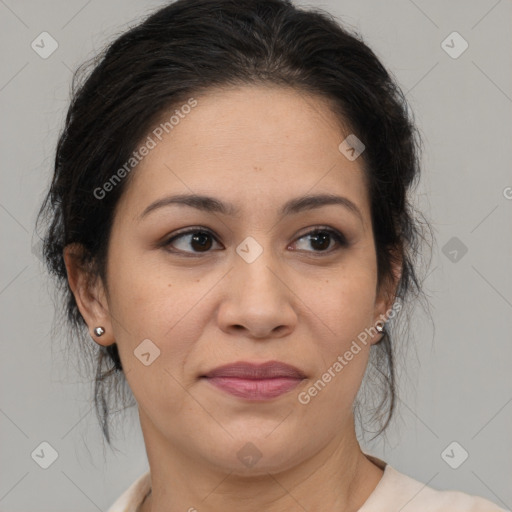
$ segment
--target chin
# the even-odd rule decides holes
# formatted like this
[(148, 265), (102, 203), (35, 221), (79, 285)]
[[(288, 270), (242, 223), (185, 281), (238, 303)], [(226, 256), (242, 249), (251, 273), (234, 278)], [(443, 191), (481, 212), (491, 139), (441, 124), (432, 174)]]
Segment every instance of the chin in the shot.
[(289, 433), (284, 432), (285, 436), (276, 436), (271, 439), (272, 435), (268, 437), (267, 428), (263, 435), (261, 428), (258, 435), (252, 435), (247, 431), (239, 437), (235, 436), (225, 443), (217, 443), (214, 448), (207, 451), (207, 457), (212, 464), (229, 473), (242, 477), (254, 477), (283, 472), (300, 463), (305, 456), (304, 449), (297, 450), (297, 444)]

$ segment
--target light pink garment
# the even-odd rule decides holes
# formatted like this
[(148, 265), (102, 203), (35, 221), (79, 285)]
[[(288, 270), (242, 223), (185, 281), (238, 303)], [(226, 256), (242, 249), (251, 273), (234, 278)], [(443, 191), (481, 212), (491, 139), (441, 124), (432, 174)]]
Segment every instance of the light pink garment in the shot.
[[(507, 512), (503, 509), (483, 498), (456, 491), (438, 491), (401, 473), (378, 458), (368, 455), (366, 456), (384, 470), (384, 474), (376, 487), (358, 512), (497, 512)], [(137, 479), (114, 503), (106, 512), (136, 512), (150, 488), (150, 472), (148, 471)]]

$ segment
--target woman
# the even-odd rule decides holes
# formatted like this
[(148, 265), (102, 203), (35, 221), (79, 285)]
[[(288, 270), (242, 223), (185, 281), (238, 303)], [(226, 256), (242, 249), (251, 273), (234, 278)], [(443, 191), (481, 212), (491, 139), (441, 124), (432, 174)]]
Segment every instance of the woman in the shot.
[(110, 507), (110, 512), (266, 510), (413, 511), (499, 511), (498, 507), (485, 499), (453, 491), (435, 491), (360, 450), (355, 429), (356, 398), (365, 373), (382, 395), (374, 417), (383, 431), (391, 419), (396, 397), (390, 328), (412, 292), (422, 293), (413, 260), (420, 252), (421, 227), (407, 196), (419, 177), (419, 140), (401, 91), (368, 46), (320, 12), (299, 10), (286, 0), (180, 0), (165, 7), (119, 37), (101, 57), (85, 82), (76, 90), (57, 149), (54, 178), (40, 215), (51, 220), (45, 239), (45, 255), (50, 269), (63, 285), (68, 317), (77, 335), (87, 332), (98, 346), (96, 404), (106, 439), (110, 442), (106, 390), (126, 381), (136, 401), (150, 468)]

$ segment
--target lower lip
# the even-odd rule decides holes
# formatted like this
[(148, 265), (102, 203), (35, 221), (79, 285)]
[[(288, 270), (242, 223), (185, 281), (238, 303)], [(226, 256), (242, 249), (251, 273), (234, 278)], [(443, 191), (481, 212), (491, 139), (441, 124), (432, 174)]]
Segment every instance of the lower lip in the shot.
[(224, 391), (238, 397), (249, 400), (269, 400), (285, 393), (296, 387), (301, 381), (301, 379), (284, 377), (261, 379), (247, 379), (231, 377), (214, 377), (206, 379), (211, 384)]

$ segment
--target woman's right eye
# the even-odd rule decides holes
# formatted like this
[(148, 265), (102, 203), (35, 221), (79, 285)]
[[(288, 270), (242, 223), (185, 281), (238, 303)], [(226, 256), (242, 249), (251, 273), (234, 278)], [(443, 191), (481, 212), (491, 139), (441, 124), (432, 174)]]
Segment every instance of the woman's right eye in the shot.
[[(173, 236), (162, 245), (171, 252), (175, 253), (196, 254), (209, 252), (214, 243), (218, 243), (214, 235), (210, 231), (196, 228), (196, 229), (186, 231)], [(169, 247), (173, 247), (170, 250)]]

